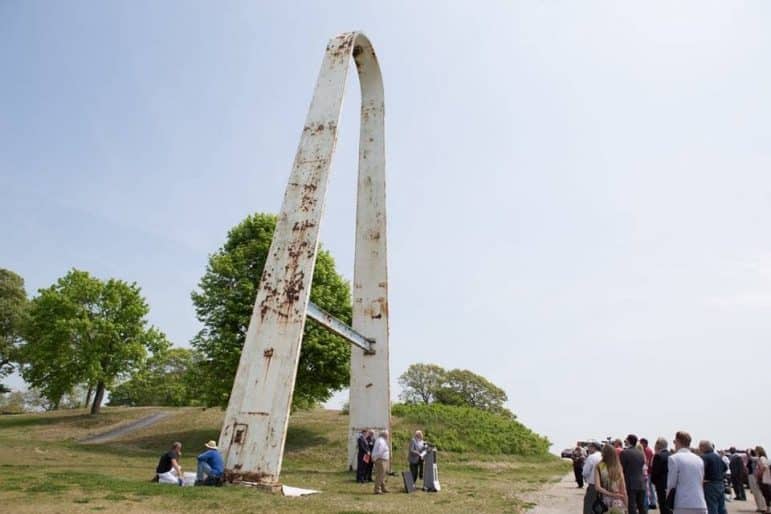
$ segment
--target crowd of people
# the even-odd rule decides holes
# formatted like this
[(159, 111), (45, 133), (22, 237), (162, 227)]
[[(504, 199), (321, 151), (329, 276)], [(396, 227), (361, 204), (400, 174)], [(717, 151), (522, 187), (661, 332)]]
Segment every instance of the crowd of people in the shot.
[[(374, 430), (368, 429), (362, 429), (357, 439), (357, 445), (358, 451), (357, 456), (356, 479), (358, 483), (374, 482), (374, 494), (382, 494), (390, 492), (386, 486), (387, 477), (390, 461), (390, 452), (389, 435), (387, 431), (382, 431), (376, 439)], [(407, 458), (413, 482), (422, 479), (424, 458), (426, 452), (427, 444), (424, 440), (422, 431), (416, 430), (410, 442)], [(373, 468), (375, 472), (375, 479), (372, 478)]]
[[(386, 485), (390, 462), (390, 444), (388, 431), (381, 431), (376, 438), (374, 430), (363, 429), (357, 439), (358, 454), (357, 458), (356, 479), (358, 483), (374, 482), (374, 494), (382, 494), (389, 492)], [(197, 467), (195, 485), (222, 485), (224, 477), (224, 463), (217, 447), (216, 442), (212, 440), (203, 445), (207, 449), (197, 456)], [(153, 481), (161, 483), (183, 485), (185, 477), (180, 462), (182, 443), (174, 442), (169, 450), (160, 457)], [(423, 478), (423, 460), (427, 447), (421, 431), (417, 429), (410, 443), (407, 458), (413, 482)]]
[(691, 448), (691, 435), (680, 430), (675, 436), (671, 450), (666, 438), (659, 437), (651, 449), (646, 439), (630, 433), (623, 442), (619, 439), (605, 442), (590, 441), (585, 447), (579, 443), (573, 451), (572, 457), (576, 482), (579, 488), (586, 486), (583, 505), (583, 514), (645, 514), (650, 510), (657, 509), (663, 514), (726, 514), (726, 501), (747, 501), (744, 485), (746, 481), (756, 504), (756, 512), (771, 513), (771, 472), (765, 450), (759, 446), (741, 453), (732, 447), (726, 452), (718, 452), (710, 441), (701, 440), (696, 448)]

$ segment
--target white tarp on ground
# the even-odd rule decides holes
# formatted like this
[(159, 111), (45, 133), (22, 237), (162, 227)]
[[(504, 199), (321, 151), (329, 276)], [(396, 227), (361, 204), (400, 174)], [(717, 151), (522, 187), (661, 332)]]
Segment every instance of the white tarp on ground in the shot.
[(282, 492), (283, 496), (296, 497), (308, 495), (320, 493), (320, 491), (314, 490), (291, 487), (286, 485), (282, 485)]
[[(179, 485), (179, 480), (174, 470), (172, 470), (166, 473), (158, 474), (158, 481), (160, 484)], [(195, 482), (196, 478), (196, 473), (190, 472), (183, 472), (183, 486), (193, 486)]]

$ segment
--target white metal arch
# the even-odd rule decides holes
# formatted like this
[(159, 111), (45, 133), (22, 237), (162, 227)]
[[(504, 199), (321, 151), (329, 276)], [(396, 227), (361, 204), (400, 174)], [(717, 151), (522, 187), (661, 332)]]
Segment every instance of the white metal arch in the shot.
[(388, 344), (388, 320), (384, 126), (384, 98), (381, 72), (371, 43), (361, 32), (339, 34), (328, 43), (299, 145), (258, 292), (219, 441), (229, 479), (273, 483), (279, 480), (287, 426), (318, 246), (318, 236), (350, 59), (356, 63), (361, 89), (361, 112), (353, 301), (353, 329), (374, 342), (374, 354), (352, 349), (351, 368), (349, 463), (355, 465), (355, 437), (360, 428), (388, 429), (390, 422), (390, 406)]

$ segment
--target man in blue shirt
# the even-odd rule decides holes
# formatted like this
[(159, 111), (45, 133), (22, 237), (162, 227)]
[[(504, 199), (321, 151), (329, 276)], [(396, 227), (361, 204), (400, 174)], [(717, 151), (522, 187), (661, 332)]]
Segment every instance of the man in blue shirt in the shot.
[(726, 465), (718, 454), (714, 452), (714, 447), (710, 441), (702, 440), (699, 444), (699, 449), (702, 454), (702, 458), (704, 462), (704, 474), (703, 485), (708, 514), (726, 514), (725, 500), (724, 491), (725, 493), (724, 479), (727, 469)]
[(208, 449), (197, 456), (197, 470), (196, 485), (204, 485), (211, 481), (207, 479), (214, 479), (214, 482), (219, 482), (224, 472), (224, 462), (218, 451), (215, 441), (211, 440), (204, 445)]

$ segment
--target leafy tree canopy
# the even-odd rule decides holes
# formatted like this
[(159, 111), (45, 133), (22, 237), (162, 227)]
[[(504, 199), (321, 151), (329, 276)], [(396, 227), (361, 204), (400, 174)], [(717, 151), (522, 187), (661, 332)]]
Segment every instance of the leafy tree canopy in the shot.
[[(0, 378), (5, 377), (13, 371), (15, 362), (17, 358), (17, 351), (27, 313), (28, 302), (23, 278), (9, 270), (0, 268)], [(0, 383), (0, 390), (5, 387)]]
[(193, 405), (197, 403), (199, 388), (195, 373), (198, 357), (194, 351), (184, 348), (174, 348), (157, 353), (150, 357), (140, 369), (133, 373), (130, 379), (110, 389), (110, 405), (146, 406), (150, 405), (179, 406)]
[[(229, 231), (224, 245), (210, 257), (205, 273), (199, 283), (199, 289), (191, 294), (198, 319), (205, 326), (191, 343), (203, 356), (200, 372), (204, 401), (209, 405), (227, 405), (253, 308), (258, 286), (268, 254), (277, 217), (267, 214), (255, 214), (248, 217)], [(304, 407), (328, 400), (333, 392), (348, 385), (350, 350), (348, 343), (312, 323), (306, 323), (293, 399), (293, 407)], [(351, 319), (350, 285), (336, 272), (333, 258), (327, 251), (319, 250), (311, 288), (311, 300), (331, 314), (349, 323)]]
[(407, 370), (399, 377), (398, 381), (402, 388), (401, 399), (409, 404), (420, 403), (430, 404), (436, 401), (436, 392), (441, 387), (444, 382), (447, 371), (443, 368), (434, 364), (427, 364), (417, 363), (409, 366)]
[(448, 371), (438, 365), (417, 363), (411, 365), (399, 378), (399, 382), (403, 389), (400, 397), (408, 404), (429, 404), (434, 403), (458, 406), (466, 406), (511, 417), (515, 417), (504, 405), (507, 400), (505, 391), (483, 377), (468, 370), (456, 369)]
[(133, 371), (143, 363), (148, 351), (155, 353), (168, 348), (169, 344), (164, 335), (153, 327), (148, 326), (146, 318), (149, 308), (137, 285), (114, 279), (102, 281), (83, 271), (73, 269), (49, 288), (40, 290), (39, 295), (32, 300), (29, 314), (30, 319), (25, 332), (25, 343), (20, 352), (23, 363), (22, 376), (31, 385), (39, 390), (57, 408), (62, 398), (69, 393), (80, 383), (96, 389), (92, 406), (92, 415), (99, 412), (106, 388), (110, 387), (118, 377)]

